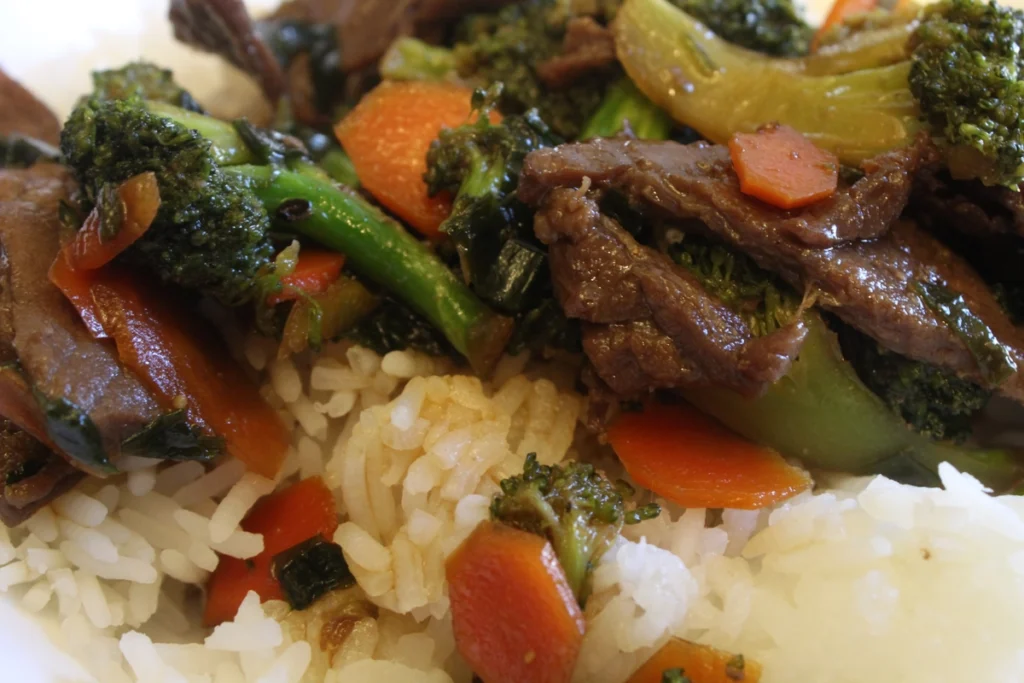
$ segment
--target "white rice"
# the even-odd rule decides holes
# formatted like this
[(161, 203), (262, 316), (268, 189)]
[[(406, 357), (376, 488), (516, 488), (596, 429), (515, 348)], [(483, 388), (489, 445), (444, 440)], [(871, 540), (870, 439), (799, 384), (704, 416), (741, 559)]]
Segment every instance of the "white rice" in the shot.
[[(0, 527), (0, 589), (16, 595), (25, 610), (57, 621), (64, 645), (101, 683), (468, 683), (471, 674), (454, 649), (444, 576), (444, 559), (483, 518), (501, 479), (521, 469), (526, 453), (535, 452), (544, 464), (582, 456), (575, 438), (583, 399), (549, 380), (527, 377), (527, 356), (502, 359), (491, 384), (449, 372), (445, 363), (416, 353), (377, 354), (356, 346), (329, 347), (318, 359), (279, 360), (264, 340), (244, 343), (244, 358), (267, 375), (262, 392), (296, 430), (283, 472), (276, 482), (246, 473), (239, 462), (228, 460), (211, 470), (191, 461), (162, 467), (143, 457), (130, 461), (130, 473), (114, 481), (91, 481), (66, 494), (14, 531)], [(803, 681), (808, 683), (1024, 681), (1024, 497), (989, 497), (974, 479), (943, 466), (943, 489), (916, 489), (883, 479), (837, 479), (832, 490), (804, 494), (769, 511), (724, 510), (711, 527), (705, 510), (667, 508), (660, 518), (631, 527), (598, 564), (586, 613), (588, 624), (574, 682), (620, 683), (670, 637), (681, 637), (739, 653), (764, 665), (764, 683)], [(263, 538), (240, 529), (240, 522), (261, 496), (295, 477), (322, 475), (334, 492), (343, 521), (335, 534), (365, 599), (376, 607), (351, 617), (351, 632), (337, 649), (321, 650), (325, 629), (352, 594), (333, 594), (302, 613), (249, 594), (234, 620), (202, 633), (186, 587), (203, 585), (223, 554), (245, 559), (263, 552)]]

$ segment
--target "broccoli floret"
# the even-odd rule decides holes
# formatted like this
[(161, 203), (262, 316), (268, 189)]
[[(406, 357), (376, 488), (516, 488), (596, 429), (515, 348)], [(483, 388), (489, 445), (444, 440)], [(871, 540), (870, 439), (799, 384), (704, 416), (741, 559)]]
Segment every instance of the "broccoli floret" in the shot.
[(997, 183), (1015, 187), (1024, 181), (1024, 124), (1020, 121), (1024, 107), (1024, 55), (1020, 49), (1024, 40), (1024, 12), (999, 5), (993, 0), (987, 3), (976, 0), (945, 0), (926, 11), (924, 20), (911, 38), (913, 53), (909, 82), (911, 90), (920, 104), (923, 116), (933, 127), (933, 134), (952, 147), (960, 166), (969, 168), (974, 175), (991, 184)]
[(799, 310), (802, 299), (795, 290), (776, 275), (757, 266), (750, 257), (700, 235), (674, 232), (666, 236), (668, 251), (673, 260), (689, 269), (697, 278), (705, 289), (745, 318), (753, 334), (760, 336), (767, 335), (791, 322)]
[(146, 170), (156, 173), (162, 204), (152, 227), (120, 257), (158, 273), (165, 281), (214, 296), (230, 305), (251, 301), (262, 303), (275, 279), (271, 233), (291, 234), (346, 254), (350, 267), (423, 315), (479, 370), (487, 370), (500, 354), (512, 330), (512, 321), (489, 310), (431, 251), (360, 196), (338, 186), (306, 156), (299, 143), (239, 121), (233, 124), (133, 96), (129, 99), (100, 102), (94, 97), (76, 107), (62, 133), (62, 151), (92, 202), (108, 187)]
[(532, 233), (532, 213), (514, 197), (523, 160), (529, 152), (558, 143), (536, 111), (505, 117), (500, 124), (491, 124), (489, 116), (494, 101), (500, 96), (501, 88), (497, 86), (486, 92), (476, 91), (472, 104), (479, 113), (477, 122), (443, 131), (428, 150), (426, 179), (431, 195), (446, 190), (455, 194), (452, 213), (440, 227), (457, 249), (464, 277), (484, 300), (508, 312), (518, 313), (539, 302), (539, 296), (547, 281), (546, 255)]
[(560, 53), (568, 15), (564, 3), (553, 0), (528, 0), (509, 5), (495, 14), (475, 15), (464, 20), (454, 52), (457, 72), (461, 77), (473, 79), (487, 86), (499, 82), (504, 84), (500, 105), (503, 112), (522, 113), (535, 108), (556, 133), (567, 138), (577, 137), (584, 122), (599, 105), (604, 92), (605, 78), (584, 79), (563, 89), (547, 89), (537, 74), (537, 66)]
[(795, 57), (807, 54), (814, 31), (803, 19), (792, 0), (671, 0), (681, 9), (700, 21), (721, 38), (745, 48), (776, 56)]
[(272, 269), (273, 246), (267, 237), (271, 222), (266, 210), (239, 177), (226, 174), (215, 164), (210, 141), (178, 122), (149, 110), (141, 99), (134, 96), (128, 99), (103, 101), (91, 99), (76, 108), (62, 130), (61, 148), (66, 160), (75, 171), (90, 201), (95, 202), (105, 187), (118, 185), (138, 173), (149, 171), (156, 173), (162, 202), (153, 226), (125, 254), (125, 258), (158, 274), (163, 281), (210, 294), (231, 307), (251, 301), (256, 293), (255, 283)]
[(102, 101), (127, 99), (134, 96), (148, 100), (161, 102), (192, 111), (201, 112), (202, 108), (190, 94), (174, 81), (172, 71), (142, 61), (130, 63), (119, 69), (92, 72), (93, 88), (92, 96)]
[(523, 473), (501, 481), (501, 493), (491, 503), (491, 516), (495, 520), (544, 537), (550, 541), (577, 599), (583, 604), (589, 591), (588, 578), (597, 562), (615, 540), (624, 524), (634, 524), (660, 515), (660, 508), (654, 503), (628, 510), (625, 500), (633, 495), (633, 489), (623, 482), (613, 483), (587, 463), (571, 462), (563, 466), (540, 465), (535, 454), (528, 454)]
[(840, 332), (843, 354), (853, 366), (862, 382), (877, 395), (914, 430), (933, 439), (962, 442), (970, 435), (972, 420), (987, 403), (991, 395), (990, 391), (958, 377), (952, 372), (933, 365), (912, 360), (881, 347), (876, 341), (843, 325)]
[(723, 144), (735, 133), (753, 131), (765, 123), (776, 122), (792, 126), (837, 155), (842, 163), (855, 165), (875, 155), (910, 144), (918, 132), (926, 129), (945, 151), (950, 169), (957, 178), (976, 177), (987, 183), (1016, 188), (1024, 179), (1024, 124), (1019, 114), (1024, 106), (1023, 55), (1020, 48), (1024, 35), (1024, 12), (980, 0), (944, 0), (926, 10), (919, 25), (898, 23), (877, 30), (879, 40), (872, 40), (871, 31), (855, 35), (849, 51), (800, 59), (763, 59), (708, 33), (701, 23), (664, 0), (627, 0), (616, 18), (617, 39), (636, 48), (620, 55), (625, 69), (648, 97), (671, 113), (678, 122), (692, 127), (708, 139)]
[(580, 139), (585, 140), (600, 137), (612, 137), (627, 130), (638, 139), (651, 140), (667, 140), (673, 131), (673, 122), (670, 116), (647, 98), (628, 77), (624, 77), (608, 88), (599, 107), (586, 122), (580, 135)]

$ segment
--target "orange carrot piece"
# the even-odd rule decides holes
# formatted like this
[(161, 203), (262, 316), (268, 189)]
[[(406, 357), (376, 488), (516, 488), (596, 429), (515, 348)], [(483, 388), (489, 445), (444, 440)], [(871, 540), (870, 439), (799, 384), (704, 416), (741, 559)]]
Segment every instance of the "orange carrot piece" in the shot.
[(874, 10), (878, 5), (878, 0), (836, 0), (822, 25), (817, 30), (811, 42), (811, 51), (815, 52), (824, 36), (833, 28), (853, 16)]
[(267, 302), (272, 305), (297, 299), (303, 294), (315, 295), (324, 293), (338, 279), (345, 262), (345, 254), (320, 250), (304, 249), (299, 252), (299, 257), (293, 272), (281, 279), (282, 291), (267, 298)]
[(677, 638), (673, 638), (648, 659), (629, 679), (627, 683), (661, 683), (664, 671), (670, 669), (682, 669), (685, 676), (695, 683), (758, 683), (761, 676), (761, 666), (756, 662), (713, 648)]
[(225, 440), (228, 453), (242, 461), (249, 470), (269, 478), (276, 476), (290, 443), (289, 433), (275, 411), (263, 399), (258, 389), (232, 357), (220, 338), (208, 326), (201, 323), (172, 297), (139, 276), (109, 265), (92, 272), (91, 294), (105, 332), (115, 340), (121, 361), (143, 379), (166, 408), (179, 406), (183, 397), (189, 422), (206, 427)]
[(95, 278), (92, 271), (78, 270), (73, 269), (68, 262), (66, 251), (60, 251), (57, 255), (48, 272), (48, 277), (51, 283), (58, 288), (74, 307), (90, 333), (94, 338), (101, 339), (109, 336), (104, 330), (99, 311), (92, 298), (91, 288)]
[(584, 618), (551, 545), (542, 537), (488, 521), (480, 524), (448, 560), (446, 568), (455, 640), (459, 651), (475, 673), (488, 683), (567, 683), (571, 678), (585, 628)]
[(275, 555), (318, 535), (331, 539), (338, 526), (338, 518), (333, 494), (320, 477), (312, 477), (300, 481), (259, 501), (240, 526), (247, 532), (263, 534), (264, 551), (248, 561), (223, 555), (207, 586), (207, 600), (204, 613), (204, 623), (209, 627), (234, 618), (239, 605), (250, 590), (255, 591), (263, 601), (284, 599), (280, 584), (271, 574), (271, 565)]
[(817, 147), (799, 132), (789, 126), (771, 125), (751, 134), (736, 133), (729, 142), (730, 154), (743, 192), (781, 209), (792, 209), (806, 206), (834, 194), (837, 188), (839, 163), (835, 155)]
[(755, 509), (778, 503), (810, 487), (811, 481), (804, 471), (787, 463), (777, 452), (745, 440), (691, 407), (650, 404), (641, 412), (622, 413), (608, 429), (607, 439), (631, 476), (638, 484), (675, 503), (688, 508), (724, 508)]
[(423, 176), (426, 171), (426, 157), (430, 144), (444, 127), (455, 127), (467, 122), (471, 114), (471, 90), (457, 85), (428, 82), (392, 82), (386, 81), (362, 98), (354, 109), (334, 127), (336, 136), (350, 157), (362, 185), (376, 200), (423, 235), (436, 238), (440, 224), (451, 212), (451, 198), (445, 194), (429, 197)]
[(160, 206), (159, 190), (155, 174), (151, 172), (146, 172), (128, 179), (118, 188), (117, 197), (121, 205), (122, 223), (116, 235), (106, 241), (101, 234), (101, 219), (98, 207), (93, 209), (75, 236), (63, 249), (70, 267), (76, 270), (91, 270), (100, 268), (134, 243), (149, 229)]

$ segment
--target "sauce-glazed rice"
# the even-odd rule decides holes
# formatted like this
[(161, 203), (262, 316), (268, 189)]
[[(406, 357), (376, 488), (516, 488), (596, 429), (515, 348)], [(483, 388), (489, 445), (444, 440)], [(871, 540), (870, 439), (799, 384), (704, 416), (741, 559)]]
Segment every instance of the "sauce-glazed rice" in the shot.
[[(358, 347), (335, 347), (311, 364), (267, 360), (273, 349), (250, 339), (244, 355), (265, 377), (264, 393), (295, 427), (295, 440), (281, 478), (324, 474), (347, 518), (335, 535), (360, 586), (378, 609), (356, 621), (343, 645), (331, 658), (320, 649), (322, 618), (331, 598), (301, 614), (250, 594), (234, 619), (205, 636), (195, 632), (195, 590), (216, 566), (219, 553), (246, 559), (263, 550), (262, 537), (240, 530), (239, 523), (256, 499), (276, 486), (229, 461), (208, 472), (194, 462), (158, 469), (145, 458), (131, 461), (134, 470), (116, 482), (93, 482), (66, 495), (10, 533), (0, 527), (0, 588), (18, 595), (24, 608), (58, 621), (62, 643), (102, 683), (299, 683), (468, 682), (471, 674), (454, 651), (444, 581), (443, 560), (487, 513), (499, 479), (519, 470), (529, 451), (548, 464), (570, 457), (601, 457), (600, 450), (574, 437), (584, 400), (574, 392), (524, 374), (525, 358), (504, 360), (491, 387), (469, 376), (446, 375), (443, 363), (411, 353), (376, 354)], [(1012, 680), (1024, 676), (1024, 620), (1016, 606), (1024, 597), (1024, 502), (1018, 497), (989, 498), (975, 481), (945, 466), (942, 489), (907, 488), (882, 478), (840, 481), (829, 492), (802, 495), (769, 512), (674, 510), (629, 529), (597, 567), (576, 681), (620, 682), (671, 634), (742, 653), (763, 663), (765, 682)]]

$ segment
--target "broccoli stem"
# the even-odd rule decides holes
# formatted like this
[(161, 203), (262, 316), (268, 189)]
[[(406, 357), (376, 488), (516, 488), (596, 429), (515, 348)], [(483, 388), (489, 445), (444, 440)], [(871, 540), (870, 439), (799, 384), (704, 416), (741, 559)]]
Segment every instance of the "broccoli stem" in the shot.
[(380, 72), (383, 79), (406, 81), (439, 81), (449, 79), (455, 72), (455, 58), (453, 52), (447, 48), (430, 45), (420, 40), (409, 37), (395, 39), (380, 61)]
[(246, 164), (255, 161), (255, 157), (231, 123), (169, 104), (152, 100), (146, 100), (145, 107), (149, 112), (172, 120), (195, 131), (212, 142), (211, 152), (217, 164), (226, 165)]
[(584, 125), (580, 138), (584, 140), (599, 137), (611, 137), (623, 132), (627, 126), (637, 138), (648, 140), (665, 140), (669, 138), (673, 125), (672, 118), (643, 94), (629, 78), (624, 77), (608, 88), (599, 107)]
[[(283, 227), (345, 254), (353, 270), (388, 290), (413, 307), (439, 329), (458, 351), (466, 356), (475, 369), (485, 371), (497, 360), (512, 330), (512, 321), (491, 311), (425, 246), (378, 210), (357, 195), (340, 189), (328, 179), (299, 171), (283, 170), (265, 166), (242, 165), (223, 168), (224, 172), (247, 180), (249, 187), (272, 215), (287, 221)], [(279, 212), (283, 205), (293, 206), (296, 200), (308, 202), (308, 209), (284, 219)]]
[(746, 398), (728, 390), (713, 387), (687, 388), (681, 392), (686, 399), (745, 437), (773, 448), (784, 454), (799, 456), (809, 465), (833, 471), (886, 474), (892, 478), (918, 484), (936, 485), (938, 464), (949, 462), (960, 470), (971, 474), (998, 492), (1006, 491), (1024, 479), (1024, 464), (1019, 453), (1011, 449), (984, 449), (934, 441), (910, 429), (903, 420), (861, 382), (853, 368), (843, 357), (836, 337), (816, 314), (805, 317), (809, 333), (801, 352), (788, 375), (757, 398)]

